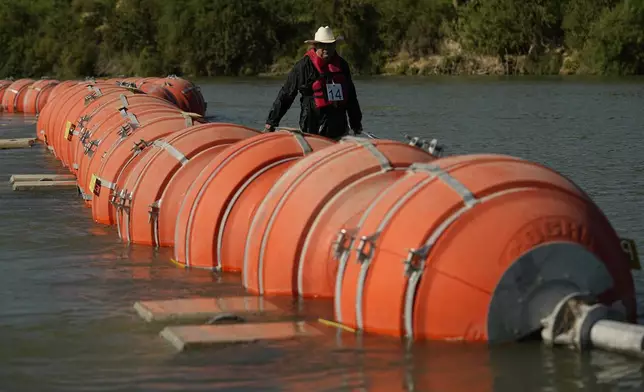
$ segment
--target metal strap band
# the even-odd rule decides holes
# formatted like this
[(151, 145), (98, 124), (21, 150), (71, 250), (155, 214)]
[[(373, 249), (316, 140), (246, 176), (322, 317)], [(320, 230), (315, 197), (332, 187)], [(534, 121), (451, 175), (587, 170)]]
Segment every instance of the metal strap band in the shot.
[(114, 190), (116, 186), (116, 184), (108, 181), (100, 177), (96, 176), (97, 180), (99, 180), (102, 188), (103, 187), (113, 190)]
[(122, 95), (121, 93), (120, 98), (122, 105), (119, 109), (126, 109), (129, 107), (129, 103), (127, 98), (123, 93)]
[(127, 118), (128, 118), (130, 123), (132, 124), (133, 128), (136, 128), (140, 126), (140, 121), (139, 123), (138, 119), (134, 113), (128, 112), (127, 114)]
[(467, 206), (472, 206), (478, 202), (476, 198), (469, 189), (459, 181), (439, 167), (438, 165), (430, 163), (415, 163), (410, 166), (410, 170), (416, 172), (420, 172), (424, 171), (436, 176), (443, 182), (459, 194), (463, 199)]
[(347, 136), (341, 140), (355, 143), (363, 147), (369, 151), (376, 159), (379, 163), (381, 167), (384, 171), (391, 170), (392, 168), (392, 164), (388, 159), (373, 143), (370, 139)]
[(313, 150), (312, 148), (301, 132), (297, 132), (293, 131), (290, 133), (293, 135), (300, 146), (302, 150), (304, 155), (311, 153)]
[(92, 194), (89, 194), (85, 193), (81, 187), (78, 187), (79, 191), (81, 195), (82, 199), (87, 200), (92, 200)]
[(159, 199), (150, 204), (150, 216), (149, 220), (152, 224), (153, 228), (153, 237), (154, 245), (158, 247), (160, 243), (158, 219), (159, 210), (161, 205), (162, 200)]
[(184, 166), (189, 160), (185, 155), (169, 143), (160, 139), (156, 139), (153, 143), (154, 146), (161, 148), (165, 150), (172, 156), (176, 159)]
[(186, 127), (189, 127), (194, 125), (193, 116), (191, 113), (183, 112), (181, 113), (185, 120)]
[[(427, 256), (433, 246), (439, 238), (448, 228), (451, 224), (458, 220), (459, 217), (472, 208), (471, 206), (465, 205), (440, 224), (428, 239), (423, 247), (416, 252), (420, 257), (420, 265), (414, 269), (409, 278), (406, 291), (405, 298), (404, 312), (403, 314), (406, 336), (411, 338), (414, 334), (413, 325), (413, 311), (417, 287), (424, 270)], [(531, 189), (532, 188), (518, 188), (498, 192), (487, 196), (479, 200), (478, 204), (482, 203), (501, 196)]]
[(196, 89), (196, 86), (192, 85), (193, 86), (186, 87), (186, 88), (182, 90), (182, 94), (184, 94), (184, 95), (190, 92), (191, 91)]

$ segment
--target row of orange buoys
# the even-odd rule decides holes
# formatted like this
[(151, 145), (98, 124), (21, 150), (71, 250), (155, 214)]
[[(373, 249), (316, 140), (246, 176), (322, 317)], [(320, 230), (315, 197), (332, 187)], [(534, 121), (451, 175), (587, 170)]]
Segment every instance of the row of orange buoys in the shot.
[(415, 145), (392, 140), (349, 137), (337, 141), (293, 131), (261, 132), (236, 124), (204, 122), (205, 103), (197, 86), (186, 80), (174, 77), (95, 81), (65, 81), (53, 86), (38, 121), (37, 134), (77, 178), (78, 187), (96, 222), (116, 226), (123, 242), (173, 247), (175, 261), (183, 266), (241, 273), (244, 287), (253, 294), (325, 298), (334, 305), (336, 322), (369, 332), (422, 339), (503, 341), (519, 339), (540, 328), (540, 322), (560, 297), (574, 290), (595, 294), (604, 303), (622, 302), (631, 320), (635, 317), (635, 299), (630, 267), (613, 227), (592, 200), (570, 180), (537, 163), (502, 155), (479, 154), (439, 157)]
[[(49, 100), (53, 98), (60, 92), (66, 89), (73, 84), (79, 83), (81, 81), (67, 81), (61, 82), (57, 80), (44, 78), (39, 80), (24, 78), (13, 81), (9, 80), (0, 80), (0, 110), (11, 113), (39, 114)], [(107, 83), (116, 84), (143, 92), (149, 95), (159, 97), (171, 102), (183, 110), (199, 113), (205, 112), (206, 105), (201, 94), (191, 91), (199, 87), (191, 83), (187, 83), (183, 79), (171, 76), (166, 78), (153, 77), (149, 78), (116, 78), (101, 80)]]

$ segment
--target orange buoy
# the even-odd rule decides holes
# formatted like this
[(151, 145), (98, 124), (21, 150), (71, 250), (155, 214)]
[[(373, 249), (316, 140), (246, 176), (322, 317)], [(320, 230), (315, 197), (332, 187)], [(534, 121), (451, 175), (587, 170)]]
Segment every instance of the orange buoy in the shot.
[[(151, 105), (142, 103), (140, 107), (129, 106), (127, 111), (122, 114), (118, 111), (103, 122), (98, 124), (91, 133), (91, 137), (86, 138), (83, 145), (83, 155), (80, 159), (77, 175), (77, 182), (80, 190), (85, 194), (86, 200), (91, 200), (92, 191), (89, 186), (91, 177), (100, 167), (108, 153), (120, 143), (127, 140), (139, 127), (157, 118), (175, 115), (182, 113), (176, 107), (155, 103)], [(159, 98), (144, 96), (148, 99), (158, 100)], [(130, 97), (130, 101), (134, 100), (138, 95)]]
[(335, 290), (335, 317), (337, 322), (369, 332), (410, 338), (500, 342), (517, 340), (541, 329), (540, 321), (562, 297), (572, 292), (588, 292), (607, 304), (621, 300), (631, 320), (635, 322), (636, 310), (634, 288), (628, 262), (615, 232), (599, 208), (575, 184), (553, 171), (535, 163), (502, 155), (466, 155), (440, 159), (428, 164), (413, 164), (403, 178), (384, 190), (368, 207), (355, 224), (345, 227), (348, 232), (354, 233), (341, 255)]
[(5, 112), (12, 113), (23, 113), (23, 100), (29, 86), (34, 83), (33, 79), (24, 78), (26, 79), (19, 79), (13, 82), (7, 89), (4, 94), (2, 102), (2, 106)]
[(177, 227), (177, 217), (184, 199), (188, 191), (205, 167), (219, 154), (228, 146), (217, 146), (202, 152), (194, 156), (187, 164), (182, 166), (172, 177), (165, 188), (161, 198), (164, 201), (157, 206), (155, 228), (158, 237), (156, 240), (161, 247), (169, 247), (174, 246), (174, 240)]
[[(76, 151), (76, 147), (81, 144), (78, 137), (83, 131), (83, 138), (89, 137), (89, 132), (86, 132), (86, 124), (96, 116), (99, 121), (109, 114), (114, 112), (110, 106), (105, 112), (106, 105), (113, 105), (113, 109), (123, 117), (127, 115), (127, 108), (130, 103), (147, 102), (169, 107), (177, 107), (162, 99), (158, 99), (144, 94), (132, 92), (125, 89), (108, 89), (107, 91), (84, 106), (79, 104), (69, 113), (66, 128), (69, 126), (70, 130), (66, 138), (69, 142), (68, 155), (61, 158), (68, 165), (75, 162)], [(132, 99), (134, 96), (145, 97), (140, 100)], [(105, 116), (100, 116), (101, 112)]]
[[(181, 206), (176, 223), (175, 244), (175, 261), (186, 266), (208, 269), (220, 268), (227, 271), (240, 271), (242, 265), (243, 247), (250, 218), (270, 187), (279, 175), (298, 159), (310, 153), (335, 144), (332, 140), (316, 136), (284, 131), (264, 133), (236, 143), (220, 153), (204, 168), (186, 194)], [(237, 206), (242, 212), (236, 210), (234, 223), (230, 213)]]
[[(122, 177), (116, 185), (119, 192), (114, 203), (117, 207), (117, 221), (120, 237), (126, 242), (156, 246), (161, 245), (158, 228), (158, 219), (159, 207), (167, 202), (162, 193), (173, 176), (182, 166), (187, 165), (193, 157), (207, 150), (214, 149), (218, 152), (231, 144), (255, 135), (257, 131), (238, 125), (223, 123), (208, 123), (176, 131), (164, 138), (154, 141), (148, 151), (132, 169), (126, 179)], [(172, 245), (173, 236), (164, 239), (163, 245)], [(186, 190), (192, 182), (184, 182)], [(210, 159), (214, 158), (215, 154), (209, 154)]]
[(187, 113), (179, 112), (162, 117), (158, 117), (147, 122), (140, 123), (140, 127), (136, 129), (131, 136), (114, 143), (113, 147), (107, 151), (98, 170), (91, 173), (92, 179), (89, 186), (93, 193), (92, 202), (92, 214), (95, 221), (104, 224), (115, 224), (115, 211), (111, 202), (120, 189), (114, 189), (120, 177), (125, 178), (131, 169), (143, 155), (149, 151), (148, 147), (156, 140), (175, 131), (194, 125), (194, 119)]
[[(173, 109), (173, 114), (177, 110), (176, 106), (171, 103), (161, 99), (143, 94), (127, 95), (129, 94), (121, 94), (117, 97), (101, 97), (95, 103), (101, 102), (103, 104), (90, 113), (81, 113), (78, 123), (73, 126), (75, 130), (72, 136), (77, 136), (71, 140), (72, 169), (75, 174), (80, 170), (81, 164), (81, 159), (87, 152), (87, 148), (91, 149), (95, 146), (88, 144), (93, 140), (99, 140), (104, 134), (118, 125), (119, 120), (126, 121), (127, 117), (131, 114), (135, 115), (143, 110), (162, 107)], [(84, 178), (86, 173), (82, 170), (79, 180)]]
[(49, 99), (54, 99), (60, 94), (61, 94), (67, 90), (79, 84), (83, 84), (85, 82), (78, 80), (67, 80), (61, 82), (54, 87), (50, 94)]
[[(126, 97), (133, 96), (135, 93), (116, 87), (102, 87), (96, 89), (94, 93), (86, 97), (81, 101), (77, 101), (60, 119), (62, 120), (63, 136), (57, 150), (58, 156), (62, 163), (69, 168), (72, 172), (76, 171), (72, 168), (74, 153), (74, 145), (78, 138), (74, 138), (75, 134), (80, 127), (79, 123), (101, 110), (106, 103), (124, 96)], [(70, 101), (75, 99), (79, 96), (75, 96), (70, 99)]]
[(44, 140), (50, 147), (51, 152), (56, 156), (56, 149), (62, 138), (64, 133), (64, 125), (59, 125), (61, 122), (60, 118), (63, 117), (64, 108), (82, 99), (93, 92), (96, 87), (95, 82), (87, 82), (74, 85), (58, 94), (57, 98), (52, 99), (50, 94), (51, 105), (45, 105), (49, 108), (39, 117), (46, 117), (38, 127), (40, 129), (41, 125), (44, 132)]
[(170, 93), (167, 88), (157, 82), (161, 78), (148, 78), (148, 80), (139, 81), (141, 82), (137, 86), (138, 89), (151, 96), (159, 97), (168, 101), (179, 107), (176, 99), (173, 94)]
[(58, 83), (50, 90), (48, 95), (47, 100), (39, 114), (37, 122), (36, 133), (36, 137), (40, 140), (48, 144), (46, 138), (46, 130), (55, 112), (54, 108), (57, 102), (56, 96), (63, 93), (74, 86), (81, 83), (78, 81), (69, 80)]
[(67, 138), (73, 131), (72, 124), (77, 122), (83, 109), (99, 98), (105, 95), (134, 94), (118, 86), (112, 86), (102, 82), (97, 82), (98, 84), (93, 84), (86, 90), (82, 90), (76, 91), (67, 98), (69, 99), (58, 108), (58, 113), (51, 125), (51, 131), (47, 138), (53, 146), (55, 155), (60, 159), (64, 166), (68, 166), (68, 154), (69, 142)]
[(0, 111), (4, 110), (3, 109), (2, 103), (3, 101), (4, 94), (7, 89), (11, 84), (12, 82), (8, 80), (0, 80)]
[(205, 115), (207, 106), (199, 87), (190, 81), (173, 75), (172, 75), (165, 78), (155, 81), (166, 89), (175, 99), (175, 101), (182, 110), (203, 115)]
[[(64, 83), (61, 84), (57, 85), (50, 94), (49, 102), (45, 107), (39, 117), (37, 124), (37, 128), (43, 139), (47, 144), (51, 145), (52, 141), (50, 135), (53, 124), (59, 114), (59, 109), (68, 99), (73, 93), (82, 89), (87, 90), (92, 84), (78, 83), (61, 89)], [(57, 94), (59, 98), (54, 99), (54, 94)]]
[(330, 257), (338, 231), (346, 221), (358, 214), (377, 194), (403, 174), (403, 169), (415, 162), (427, 162), (435, 158), (426, 151), (402, 142), (349, 137), (343, 139), (336, 145), (307, 156), (286, 171), (270, 190), (253, 216), (244, 251), (243, 285), (248, 291), (261, 295), (300, 295), (310, 297), (333, 297), (336, 263)]
[(51, 91), (59, 82), (59, 81), (51, 79), (42, 79), (37, 81), (36, 81), (28, 87), (23, 99), (23, 107), (24, 113), (33, 114), (39, 114), (46, 103)]

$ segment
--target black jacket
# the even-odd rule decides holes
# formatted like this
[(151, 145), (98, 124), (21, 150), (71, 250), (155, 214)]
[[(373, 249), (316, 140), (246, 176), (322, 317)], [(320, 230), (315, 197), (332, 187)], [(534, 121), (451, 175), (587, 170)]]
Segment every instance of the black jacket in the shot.
[[(342, 108), (335, 107), (331, 105), (320, 109), (316, 108), (314, 103), (312, 85), (314, 81), (320, 78), (320, 74), (309, 57), (305, 56), (297, 62), (289, 73), (286, 80), (273, 104), (265, 123), (275, 127), (279, 126), (280, 121), (291, 106), (299, 91), (301, 95), (300, 129), (304, 132), (334, 138), (338, 138), (347, 134), (348, 126), (353, 130), (361, 130), (362, 113), (357, 98), (355, 87), (352, 80), (348, 63), (340, 57), (341, 68), (343, 69), (347, 85), (347, 102), (346, 107)], [(347, 115), (349, 120), (347, 125)]]

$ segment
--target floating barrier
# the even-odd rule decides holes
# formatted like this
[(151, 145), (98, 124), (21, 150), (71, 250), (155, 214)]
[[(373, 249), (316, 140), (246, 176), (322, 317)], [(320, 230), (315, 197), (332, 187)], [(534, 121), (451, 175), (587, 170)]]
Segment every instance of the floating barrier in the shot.
[(34, 80), (26, 78), (28, 79), (19, 79), (10, 84), (5, 91), (1, 102), (4, 111), (10, 113), (22, 113), (24, 108), (24, 98), (28, 90), (28, 87), (34, 83)]
[[(345, 330), (422, 340), (484, 341), (494, 343), (520, 340), (540, 332), (547, 345), (564, 344), (583, 349), (594, 347), (643, 355), (644, 327), (633, 325), (637, 316), (631, 268), (641, 268), (634, 242), (621, 240), (598, 206), (572, 181), (545, 166), (508, 155), (470, 154), (442, 157), (442, 146), (413, 137), (406, 142), (383, 139), (367, 133), (366, 137), (346, 137), (338, 141), (289, 129), (266, 133), (236, 124), (204, 122), (207, 106), (198, 86), (185, 79), (169, 76), (165, 78), (115, 78), (103, 80), (67, 81), (23, 79), (0, 83), (1, 105), (9, 112), (28, 110), (38, 113), (37, 136), (73, 175), (62, 187), (76, 186), (97, 223), (117, 225), (120, 238), (129, 243), (174, 247), (174, 262), (183, 267), (240, 272), (244, 288), (251, 294), (325, 299), (335, 317), (324, 322)], [(249, 326), (247, 330), (220, 327), (167, 329), (163, 334), (181, 347), (202, 342), (231, 342), (237, 333), (245, 333), (248, 339), (299, 337), (303, 324), (294, 329), (276, 323), (274, 328)], [(172, 312), (188, 315), (203, 314), (183, 303)], [(227, 338), (208, 335), (225, 330)], [(210, 303), (208, 313), (222, 310)], [(169, 309), (155, 308), (167, 318)]]
[[(174, 230), (176, 214), (167, 215), (166, 211), (177, 210), (182, 198), (164, 197), (164, 190), (177, 172), (184, 166), (190, 165), (193, 158), (199, 155), (205, 156), (197, 164), (202, 168), (205, 163), (214, 159), (216, 155), (230, 145), (255, 135), (257, 131), (233, 124), (209, 123), (175, 131), (162, 140), (157, 140), (150, 145), (145, 153), (126, 178), (121, 177), (123, 183), (116, 183), (117, 194), (112, 204), (117, 207), (117, 220), (120, 236), (124, 241), (138, 244), (172, 246), (172, 236), (165, 236), (161, 240), (159, 232), (159, 220), (165, 225)], [(181, 178), (186, 190), (194, 181), (199, 172), (187, 169)], [(162, 208), (167, 204), (175, 205), (175, 208)], [(164, 233), (169, 232), (165, 228)]]
[(69, 167), (71, 159), (71, 147), (72, 143), (69, 143), (73, 137), (74, 125), (77, 124), (85, 108), (91, 110), (103, 102), (97, 102), (99, 98), (108, 97), (119, 97), (122, 95), (134, 95), (126, 90), (127, 89), (100, 83), (102, 84), (89, 84), (84, 87), (80, 86), (73, 87), (65, 92), (67, 99), (58, 111), (58, 116), (55, 117), (50, 125), (51, 129), (47, 135), (49, 143), (53, 146), (54, 154), (61, 160), (62, 164)]
[(22, 112), (29, 114), (39, 114), (47, 102), (55, 86), (61, 83), (57, 80), (49, 79), (43, 79), (38, 81), (37, 81), (27, 87), (27, 92), (24, 94)]
[(274, 294), (332, 298), (336, 272), (337, 263), (329, 257), (332, 253), (337, 231), (364, 208), (367, 203), (404, 172), (400, 171), (415, 162), (425, 162), (433, 160), (434, 156), (425, 151), (405, 143), (388, 140), (371, 140), (360, 138), (346, 138), (336, 145), (316, 152), (299, 161), (280, 177), (263, 200), (253, 217), (244, 247), (243, 282), (246, 289), (255, 294), (266, 295)]
[[(149, 151), (148, 147), (156, 140), (178, 130), (195, 125), (201, 121), (186, 113), (178, 111), (174, 114), (153, 118), (147, 122), (142, 115), (137, 121), (136, 129), (131, 134), (121, 133), (103, 157), (98, 168), (90, 172), (91, 178), (89, 188), (93, 194), (92, 199), (92, 212), (95, 222), (106, 224), (115, 224), (115, 207), (113, 203), (116, 195), (119, 190), (119, 184), (124, 181), (128, 173), (142, 156)], [(134, 141), (126, 144), (125, 139)]]
[(80, 189), (87, 194), (91, 193), (87, 186), (92, 173), (99, 165), (103, 155), (114, 143), (132, 134), (140, 125), (142, 121), (147, 121), (158, 117), (178, 113), (178, 109), (167, 102), (157, 98), (144, 95), (136, 95), (128, 97), (120, 94), (119, 99), (112, 108), (108, 102), (106, 107), (82, 124), (77, 124), (74, 128), (78, 130), (78, 138), (72, 137), (72, 145), (76, 145), (72, 149), (74, 155), (72, 167), (78, 176)]
[(619, 301), (625, 306), (629, 320), (635, 320), (635, 295), (628, 261), (621, 249), (619, 238), (601, 212), (583, 192), (567, 179), (538, 164), (507, 156), (467, 155), (440, 159), (431, 164), (413, 164), (405, 176), (387, 189), (367, 209), (356, 224), (347, 225), (344, 231), (354, 243), (352, 248), (341, 246), (335, 301), (335, 320), (361, 330), (416, 339), (446, 339), (498, 341), (517, 340), (539, 330), (543, 309), (551, 309), (554, 304), (549, 302), (573, 291), (588, 291), (607, 304)]
[(2, 103), (4, 99), (4, 95), (6, 91), (11, 84), (13, 82), (6, 80), (0, 80), (0, 112), (3, 112), (4, 110)]
[(331, 140), (316, 136), (305, 136), (298, 132), (279, 131), (256, 136), (230, 146), (205, 167), (197, 179), (187, 192), (178, 215), (175, 236), (175, 262), (191, 267), (241, 272), (245, 240), (247, 235), (249, 220), (255, 208), (282, 174), (299, 159), (306, 155), (334, 144)]

